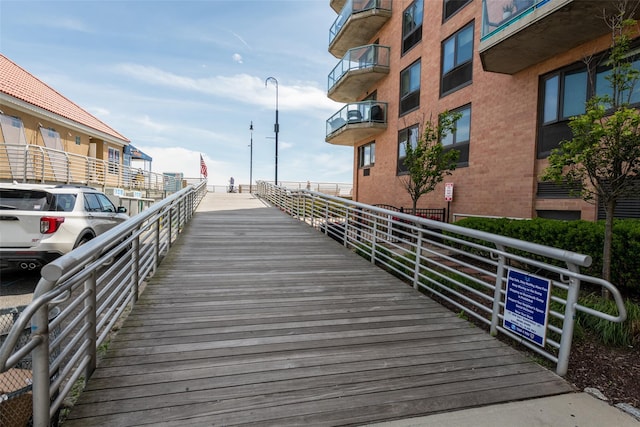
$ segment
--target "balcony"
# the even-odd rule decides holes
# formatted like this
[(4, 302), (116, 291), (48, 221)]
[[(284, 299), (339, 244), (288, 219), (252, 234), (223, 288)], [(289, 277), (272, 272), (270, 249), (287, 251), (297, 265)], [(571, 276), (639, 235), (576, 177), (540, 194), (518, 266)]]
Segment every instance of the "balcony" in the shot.
[(602, 12), (605, 8), (610, 12), (614, 10), (617, 0), (586, 1), (582, 0), (483, 0), (483, 27), (479, 52), (485, 71), (513, 74), (610, 32), (602, 17)]
[(332, 144), (337, 145), (353, 146), (357, 142), (364, 139), (372, 138), (387, 129), (387, 103), (375, 101), (363, 101), (348, 104), (326, 121), (326, 136), (325, 141)]
[(340, 12), (344, 6), (347, 0), (330, 0), (330, 6), (336, 13), (340, 13)]
[(356, 48), (350, 49), (328, 76), (328, 97), (333, 100), (340, 102), (348, 102), (353, 101), (361, 97), (363, 92), (377, 82), (389, 74), (389, 66), (390, 48), (378, 45), (367, 45)]
[(329, 43), (329, 52), (337, 58), (343, 57), (350, 48), (367, 44), (391, 17), (391, 0), (347, 0), (339, 15), (336, 19), (330, 30)]

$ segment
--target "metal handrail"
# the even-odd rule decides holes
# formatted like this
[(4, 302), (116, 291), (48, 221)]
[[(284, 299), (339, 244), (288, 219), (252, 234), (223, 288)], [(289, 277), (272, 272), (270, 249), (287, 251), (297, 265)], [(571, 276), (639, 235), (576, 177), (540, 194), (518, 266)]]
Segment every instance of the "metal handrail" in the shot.
[[(590, 256), (582, 254), (423, 218), (320, 193), (302, 189), (294, 191), (258, 181), (257, 195), (283, 211), (315, 228), (395, 275), (400, 277), (446, 304), (487, 325), (492, 335), (504, 334), (555, 363), (557, 373), (564, 376), (567, 372), (576, 313), (578, 311), (612, 322), (622, 322), (627, 318), (624, 302), (618, 289), (608, 281), (580, 273), (580, 267), (589, 267), (592, 261)], [(510, 270), (523, 271), (528, 277), (548, 279), (552, 291), (546, 307), (549, 321), (543, 325), (545, 339), (541, 346), (501, 326), (506, 305), (508, 276)], [(583, 284), (608, 289), (615, 302), (618, 315), (601, 312), (578, 303), (579, 289)]]
[[(110, 332), (118, 321), (135, 303), (146, 279), (151, 276), (186, 224), (193, 216), (195, 210), (206, 193), (206, 180), (197, 185), (188, 187), (153, 205), (139, 214), (43, 267), (32, 301), (15, 321), (0, 350), (0, 373), (9, 370), (26, 356), (31, 355), (32, 366), (33, 426), (46, 427), (80, 378), (88, 380), (95, 368), (99, 348), (108, 338)], [(27, 343), (17, 348), (20, 336), (30, 324), (31, 332)], [(50, 319), (49, 313), (54, 306), (58, 313), (54, 319)], [(58, 331), (55, 337), (50, 334), (54, 330)]]

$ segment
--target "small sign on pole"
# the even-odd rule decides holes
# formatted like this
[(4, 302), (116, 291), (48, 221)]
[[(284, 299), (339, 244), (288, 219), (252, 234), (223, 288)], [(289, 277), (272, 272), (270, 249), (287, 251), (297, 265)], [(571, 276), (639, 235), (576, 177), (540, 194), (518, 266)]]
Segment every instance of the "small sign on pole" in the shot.
[(453, 198), (454, 184), (455, 183), (445, 183), (445, 201), (450, 202), (451, 202)]
[(548, 319), (551, 284), (550, 280), (512, 269), (508, 270), (503, 323), (504, 328), (541, 346), (545, 346)]

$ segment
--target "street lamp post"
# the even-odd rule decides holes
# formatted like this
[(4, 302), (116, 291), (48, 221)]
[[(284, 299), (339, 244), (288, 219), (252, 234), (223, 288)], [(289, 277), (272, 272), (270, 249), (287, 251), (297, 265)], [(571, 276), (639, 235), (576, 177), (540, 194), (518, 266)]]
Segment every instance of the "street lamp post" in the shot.
[(252, 120), (249, 127), (250, 133), (250, 194), (252, 194), (252, 167), (253, 159), (252, 161), (253, 151), (253, 142), (252, 138), (253, 132), (253, 127)]
[(276, 97), (275, 120), (274, 131), (275, 135), (275, 185), (278, 186), (278, 135), (279, 131), (278, 114), (278, 82), (276, 78), (272, 77), (268, 77), (265, 81), (265, 87), (267, 87), (269, 81), (275, 84), (276, 90)]

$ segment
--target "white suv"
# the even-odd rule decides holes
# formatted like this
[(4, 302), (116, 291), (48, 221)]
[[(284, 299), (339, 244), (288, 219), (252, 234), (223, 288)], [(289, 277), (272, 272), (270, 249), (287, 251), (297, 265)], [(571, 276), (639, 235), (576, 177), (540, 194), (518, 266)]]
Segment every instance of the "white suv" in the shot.
[(17, 184), (1, 183), (0, 188), (0, 267), (16, 267), (27, 270), (36, 269), (128, 219), (125, 207), (116, 207), (104, 193), (89, 187), (64, 185)]

